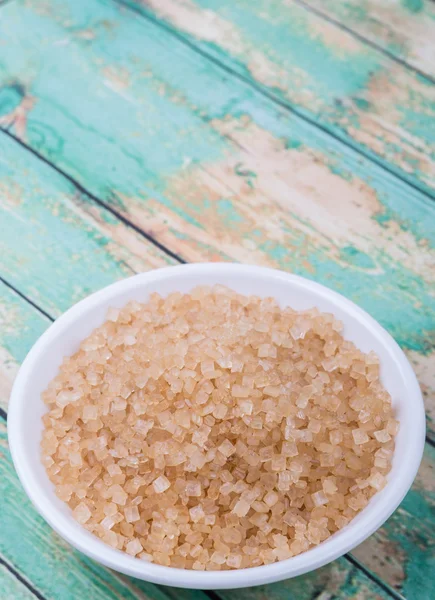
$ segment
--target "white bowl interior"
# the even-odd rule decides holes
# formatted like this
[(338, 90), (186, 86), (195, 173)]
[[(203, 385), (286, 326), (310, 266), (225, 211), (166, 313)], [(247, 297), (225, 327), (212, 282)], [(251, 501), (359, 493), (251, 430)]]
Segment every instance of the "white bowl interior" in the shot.
[[(105, 288), (76, 305), (55, 322), (31, 350), (17, 377), (11, 398), (8, 426), (12, 454), (18, 473), (27, 493), (38, 510), (56, 531), (76, 547), (93, 558), (124, 573), (162, 584), (205, 589), (232, 588), (266, 583), (300, 574), (323, 565), (357, 545), (383, 523), (398, 505), (414, 479), (422, 455), (425, 428), (422, 398), (415, 376), (405, 356), (391, 337), (368, 315), (348, 300), (324, 287), (302, 278), (270, 269), (241, 265), (212, 263), (171, 267), (135, 276)], [(103, 323), (108, 307), (121, 307), (132, 299), (145, 303), (150, 293), (158, 291), (162, 296), (174, 291), (187, 292), (197, 285), (211, 285), (217, 283), (223, 284), (241, 293), (275, 297), (281, 305), (301, 309), (315, 307), (324, 312), (331, 312), (344, 323), (344, 337), (352, 341), (363, 351), (373, 350), (380, 357), (382, 382), (392, 396), (394, 409), (401, 426), (396, 439), (396, 449), (386, 488), (374, 496), (367, 507), (345, 528), (317, 547), (301, 555), (272, 565), (236, 571), (218, 572), (193, 572), (150, 564), (110, 548), (75, 522), (67, 505), (58, 499), (40, 461), (41, 418), (46, 409), (39, 396), (57, 372), (63, 357), (74, 353), (83, 339), (96, 327)]]

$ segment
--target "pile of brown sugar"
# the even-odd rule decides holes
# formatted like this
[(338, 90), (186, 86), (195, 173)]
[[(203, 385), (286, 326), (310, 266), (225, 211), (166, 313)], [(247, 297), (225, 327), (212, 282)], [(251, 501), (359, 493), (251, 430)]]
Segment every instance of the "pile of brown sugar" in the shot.
[(290, 308), (281, 309), (273, 299), (243, 296), (221, 286), (194, 289), (190, 294), (174, 293), (164, 298), (154, 293), (146, 304), (132, 302), (120, 310), (110, 308), (106, 322), (83, 341), (78, 352), (64, 360), (58, 374), (42, 395), (49, 409), (43, 419), (42, 460), (59, 497), (69, 504), (78, 522), (113, 547), (143, 559), (178, 568), (216, 570), (252, 567), (279, 561), (310, 549), (347, 524), (386, 483), (399, 423), (393, 418), (390, 396), (380, 384), (378, 358), (372, 353), (364, 354), (340, 334), (341, 325), (331, 316), (314, 309), (298, 313)]

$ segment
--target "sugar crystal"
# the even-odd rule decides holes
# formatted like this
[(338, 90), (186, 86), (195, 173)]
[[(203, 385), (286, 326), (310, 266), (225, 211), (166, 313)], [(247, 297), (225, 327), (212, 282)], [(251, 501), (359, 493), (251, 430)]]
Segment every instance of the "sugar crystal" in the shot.
[(280, 307), (272, 298), (245, 297), (222, 286), (196, 288), (188, 294), (173, 293), (164, 298), (152, 293), (146, 304), (131, 302), (124, 307), (109, 309), (106, 322), (92, 332), (73, 356), (65, 358), (56, 376), (42, 395), (47, 407), (41, 445), (42, 461), (60, 499), (69, 504), (75, 519), (110, 546), (143, 560), (177, 568), (215, 571), (259, 566), (288, 558), (316, 546), (343, 527), (386, 485), (399, 425), (392, 408), (391, 398), (381, 384), (379, 360), (374, 353), (364, 354), (342, 336), (342, 324), (313, 308), (302, 312)]
[(153, 487), (156, 493), (158, 494), (162, 493), (170, 487), (170, 482), (165, 476), (161, 475), (153, 482)]

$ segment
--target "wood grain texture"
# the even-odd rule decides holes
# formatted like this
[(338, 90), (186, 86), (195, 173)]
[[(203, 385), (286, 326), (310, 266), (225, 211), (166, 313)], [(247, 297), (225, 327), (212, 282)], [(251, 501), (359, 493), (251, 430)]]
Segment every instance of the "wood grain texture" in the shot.
[(0, 407), (6, 409), (13, 381), (20, 365), (27, 353), (38, 338), (52, 322), (0, 281)]
[[(105, 204), (187, 260), (237, 260), (275, 266), (316, 279), (354, 299), (387, 327), (410, 356), (425, 392), (429, 411), (435, 409), (434, 338), (434, 205), (422, 194), (328, 135), (236, 79), (153, 24), (108, 0), (16, 0), (0, 9), (0, 124), (99, 197)], [(83, 191), (4, 135), (0, 135), (0, 193), (5, 242), (0, 255), (7, 277), (26, 296), (54, 316), (91, 291), (131, 273), (173, 261)], [(163, 589), (109, 572), (74, 552), (54, 535), (28, 504), (8, 460), (0, 460), (0, 479), (8, 526), (0, 532), (0, 550), (48, 598), (184, 598), (204, 598), (197, 592)], [(425, 600), (435, 596), (433, 576), (434, 451), (428, 447), (418, 478), (395, 516), (353, 553), (367, 569), (407, 597)], [(385, 598), (389, 594), (344, 558), (315, 573), (265, 588), (220, 593), (224, 600), (236, 599)], [(5, 402), (17, 365), (50, 321), (8, 288), (0, 288), (1, 341), (0, 346), (0, 404)], [(334, 39), (321, 38), (335, 50)], [(216, 46), (216, 56), (229, 58)]]
[(126, 3), (142, 6), (150, 17), (156, 15), (200, 50), (241, 76), (249, 80), (349, 144), (358, 148), (408, 179), (428, 189), (435, 184), (435, 133), (432, 124), (435, 113), (435, 87), (424, 77), (404, 67), (335, 24), (306, 9), (303, 3), (292, 0), (261, 0), (254, 2), (245, 0), (126, 0)]
[[(2, 233), (0, 243), (0, 252), (3, 277), (55, 318), (77, 301), (95, 291), (117, 280), (141, 271), (174, 263), (168, 256), (83, 194), (78, 192), (71, 183), (37, 158), (30, 154), (11, 138), (0, 135), (0, 194), (1, 198), (0, 213)], [(26, 337), (21, 335), (11, 341), (26, 345)]]
[[(311, 277), (349, 296), (379, 320), (410, 354), (427, 388), (428, 425), (433, 432), (434, 396), (428, 370), (433, 357), (435, 250), (435, 206), (427, 197), (319, 129), (287, 111), (243, 83), (229, 77), (202, 56), (146, 20), (112, 2), (47, 0), (44, 4), (31, 0), (25, 3), (14, 2), (3, 7), (0, 31), (8, 42), (3, 53), (0, 78), (3, 115), (25, 114), (24, 130), (22, 117), (11, 118), (12, 131), (109, 205), (186, 260), (236, 260), (269, 265)], [(99, 260), (118, 263), (119, 276), (128, 269), (106, 255)], [(83, 292), (69, 293), (69, 303)]]
[(304, 4), (321, 12), (326, 18), (330, 18), (386, 51), (393, 56), (405, 62), (423, 74), (435, 79), (435, 46), (433, 41), (435, 37), (435, 6), (432, 0), (364, 0), (302, 0)]

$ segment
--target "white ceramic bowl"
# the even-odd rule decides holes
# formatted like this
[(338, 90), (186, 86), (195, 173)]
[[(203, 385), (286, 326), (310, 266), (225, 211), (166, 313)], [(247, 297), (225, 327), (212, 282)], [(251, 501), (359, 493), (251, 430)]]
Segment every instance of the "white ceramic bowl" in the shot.
[[(425, 432), (425, 418), (422, 397), (415, 375), (405, 355), (387, 332), (365, 312), (344, 297), (312, 281), (272, 269), (235, 264), (212, 263), (169, 267), (138, 275), (114, 284), (90, 296), (67, 311), (44, 333), (28, 354), (16, 378), (9, 405), (8, 428), (10, 446), (16, 470), (27, 493), (36, 508), (54, 530), (76, 548), (93, 559), (120, 572), (155, 583), (188, 588), (217, 589), (245, 587), (273, 582), (302, 574), (322, 566), (354, 548), (379, 528), (397, 507), (412, 484), (422, 457)], [(224, 284), (241, 293), (275, 297), (282, 306), (304, 309), (315, 306), (322, 311), (332, 313), (344, 323), (344, 336), (364, 351), (374, 350), (380, 358), (382, 380), (392, 397), (395, 410), (401, 425), (397, 438), (393, 463), (386, 487), (372, 498), (366, 508), (346, 527), (318, 546), (298, 556), (266, 566), (222, 572), (200, 572), (173, 568), (148, 563), (111, 548), (75, 522), (67, 505), (58, 499), (40, 461), (41, 418), (46, 409), (39, 395), (55, 375), (64, 356), (74, 353), (83, 339), (105, 320), (106, 310), (110, 307), (121, 307), (131, 300), (146, 301), (150, 293), (157, 291), (163, 295), (176, 291), (187, 292), (198, 284)]]

